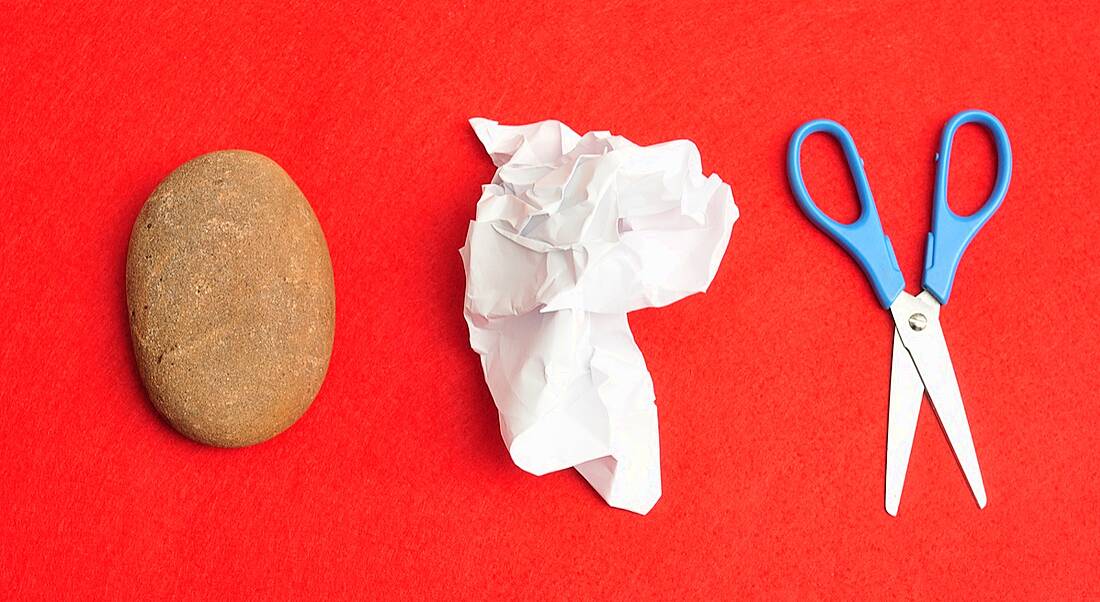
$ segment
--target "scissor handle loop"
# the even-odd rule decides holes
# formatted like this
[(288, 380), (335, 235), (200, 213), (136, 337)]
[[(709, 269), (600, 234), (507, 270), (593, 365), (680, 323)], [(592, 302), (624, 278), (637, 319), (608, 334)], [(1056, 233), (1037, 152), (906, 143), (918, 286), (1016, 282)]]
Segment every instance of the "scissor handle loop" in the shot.
[[(884, 234), (862, 162), (851, 136), (845, 128), (835, 121), (817, 118), (804, 124), (794, 132), (789, 142), (787, 158), (788, 179), (797, 203), (810, 221), (842, 246), (864, 271), (881, 305), (888, 308), (904, 287), (904, 279), (897, 264), (889, 238)], [(803, 179), (801, 167), (801, 147), (807, 137), (818, 132), (828, 134), (840, 143), (856, 189), (861, 208), (860, 216), (852, 224), (842, 224), (831, 218), (818, 208), (810, 196)]]
[[(957, 114), (949, 120), (942, 131), (937, 163), (933, 202), (932, 228), (926, 245), (925, 268), (922, 285), (943, 304), (947, 302), (958, 265), (963, 253), (976, 234), (999, 208), (1005, 197), (1010, 182), (1012, 162), (1010, 143), (1003, 125), (990, 113), (979, 110), (966, 110)], [(997, 173), (992, 192), (984, 205), (972, 215), (960, 216), (951, 210), (947, 198), (951, 151), (955, 134), (959, 127), (971, 123), (979, 124), (988, 130), (995, 143), (997, 155)]]

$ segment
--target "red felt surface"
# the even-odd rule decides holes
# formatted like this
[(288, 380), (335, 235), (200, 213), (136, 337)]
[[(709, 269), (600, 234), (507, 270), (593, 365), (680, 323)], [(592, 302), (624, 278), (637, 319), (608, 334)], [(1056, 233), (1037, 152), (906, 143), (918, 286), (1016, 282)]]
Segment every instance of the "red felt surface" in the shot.
[[(805, 597), (1078, 598), (1099, 589), (1098, 296), (1100, 17), (1094, 2), (940, 4), (895, 2), (723, 5), (537, 2), (488, 4), (276, 3), (247, 1), (202, 6), (97, 2), (75, 7), (4, 6), (0, 11), (0, 515), (0, 595), (12, 598), (204, 599), (375, 597), (625, 599), (721, 598), (747, 594)], [(743, 215), (710, 293), (630, 317), (654, 378), (660, 413), (664, 497), (646, 518), (608, 508), (572, 470), (536, 479), (511, 465), (461, 314), (463, 274), (458, 253), (480, 189), (494, 169), (464, 121), (474, 115), (515, 123), (558, 117), (578, 130), (609, 129), (644, 144), (686, 136), (699, 144), (705, 167), (730, 182)], [(335, 265), (338, 304), (335, 348), (328, 377), (310, 412), (284, 435), (251, 449), (217, 450), (190, 443), (160, 421), (143, 393), (128, 343), (123, 268), (130, 226), (157, 182), (186, 159), (224, 147), (261, 151), (284, 165), (309, 198), (325, 230)], [(912, 291), (919, 281), (939, 129), (951, 114), (971, 106), (1000, 116), (1011, 137), (1016, 162), (1008, 199), (965, 256), (944, 321), (989, 493), (989, 507), (979, 512), (929, 406), (922, 413), (899, 519), (885, 514), (882, 500), (891, 325), (853, 263), (800, 215), (786, 187), (783, 160), (788, 135), (808, 117), (829, 116), (847, 125), (858, 141), (882, 217)], [(992, 147), (980, 131), (967, 129), (957, 142), (951, 195), (957, 208), (977, 208), (992, 183)], [(856, 216), (836, 146), (814, 138), (806, 148), (807, 179), (821, 205)]]

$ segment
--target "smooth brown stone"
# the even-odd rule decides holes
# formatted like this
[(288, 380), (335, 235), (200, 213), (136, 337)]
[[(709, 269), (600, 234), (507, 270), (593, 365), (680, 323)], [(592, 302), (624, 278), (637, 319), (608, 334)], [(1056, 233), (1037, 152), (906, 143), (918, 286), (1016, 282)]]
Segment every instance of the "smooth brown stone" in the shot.
[(142, 209), (132, 230), (126, 268), (127, 299), (133, 345), (141, 376), (154, 406), (175, 429), (193, 440), (220, 447), (240, 447), (267, 440), (291, 426), (310, 406), (325, 377), (333, 344), (335, 299), (332, 264), (324, 236), (310, 205), (287, 173), (269, 158), (253, 152), (234, 150), (205, 154), (182, 165), (161, 182)]

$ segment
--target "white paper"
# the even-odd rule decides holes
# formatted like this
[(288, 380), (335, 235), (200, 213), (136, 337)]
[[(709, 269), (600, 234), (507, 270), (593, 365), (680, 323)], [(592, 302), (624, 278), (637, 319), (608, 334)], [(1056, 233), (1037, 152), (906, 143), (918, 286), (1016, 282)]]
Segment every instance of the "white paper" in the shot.
[(574, 466), (611, 506), (646, 514), (661, 496), (658, 426), (652, 379), (630, 330), (625, 313), (639, 308), (664, 306), (707, 288), (717, 271), (739, 214), (729, 187), (717, 175), (703, 176), (698, 148), (686, 139), (643, 147), (604, 131), (580, 136), (557, 120), (521, 126), (506, 126), (478, 117), (469, 122), (499, 170), (483, 190), (461, 254), (467, 275), (464, 309), (472, 347), (480, 356), (485, 378), (498, 410), (502, 436), (516, 465), (536, 476)]

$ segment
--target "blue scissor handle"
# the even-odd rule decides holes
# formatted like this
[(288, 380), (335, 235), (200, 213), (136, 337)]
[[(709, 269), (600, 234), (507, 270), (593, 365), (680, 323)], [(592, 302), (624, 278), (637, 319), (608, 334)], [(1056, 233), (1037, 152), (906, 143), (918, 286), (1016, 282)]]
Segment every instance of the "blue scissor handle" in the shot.
[[(952, 117), (943, 128), (937, 160), (933, 205), (932, 227), (927, 240), (923, 288), (927, 290), (943, 304), (947, 302), (957, 267), (963, 253), (973, 238), (1000, 206), (1004, 199), (1010, 182), (1012, 158), (1008, 136), (1002, 124), (990, 113), (979, 110), (965, 110)], [(947, 197), (950, 155), (955, 133), (960, 126), (969, 123), (976, 123), (985, 127), (993, 137), (997, 152), (997, 174), (991, 195), (981, 209), (969, 216), (959, 216), (949, 208)]]
[[(904, 279), (898, 266), (889, 238), (884, 234), (863, 166), (851, 135), (837, 122), (825, 119), (817, 119), (805, 123), (794, 132), (788, 145), (787, 166), (789, 182), (795, 197), (804, 214), (817, 226), (842, 246), (857, 262), (868, 278), (881, 305), (887, 309), (904, 287)], [(801, 146), (809, 135), (819, 132), (827, 133), (832, 136), (841, 144), (860, 200), (861, 213), (858, 219), (850, 224), (842, 224), (832, 219), (819, 209), (811, 198), (804, 183), (801, 168)]]

